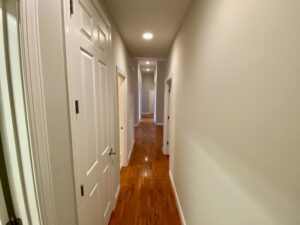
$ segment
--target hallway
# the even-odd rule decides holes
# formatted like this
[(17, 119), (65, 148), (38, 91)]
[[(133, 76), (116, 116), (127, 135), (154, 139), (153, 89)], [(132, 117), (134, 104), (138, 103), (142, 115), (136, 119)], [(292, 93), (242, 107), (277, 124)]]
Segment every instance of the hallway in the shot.
[(0, 0), (0, 225), (13, 224), (19, 220), (24, 225), (300, 225), (300, 100), (300, 0), (234, 0), (228, 1), (174, 0)]
[(111, 217), (110, 225), (179, 225), (180, 221), (174, 196), (168, 174), (169, 162), (168, 157), (163, 155), (161, 150), (162, 146), (163, 127), (154, 125), (152, 118), (143, 118), (136, 129), (135, 140), (135, 144), (131, 158), (128, 167), (122, 169), (121, 174), (121, 191), (116, 208)]

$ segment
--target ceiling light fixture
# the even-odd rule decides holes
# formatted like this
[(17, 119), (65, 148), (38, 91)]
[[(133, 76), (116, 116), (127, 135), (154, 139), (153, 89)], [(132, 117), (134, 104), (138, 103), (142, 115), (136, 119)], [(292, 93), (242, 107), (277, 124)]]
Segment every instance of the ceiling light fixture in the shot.
[(146, 40), (150, 40), (153, 39), (153, 34), (149, 32), (147, 32), (143, 34), (143, 38)]
[(151, 71), (149, 70), (151, 69), (146, 69), (147, 72)]
[(149, 65), (151, 63), (148, 61), (146, 61), (146, 64)]

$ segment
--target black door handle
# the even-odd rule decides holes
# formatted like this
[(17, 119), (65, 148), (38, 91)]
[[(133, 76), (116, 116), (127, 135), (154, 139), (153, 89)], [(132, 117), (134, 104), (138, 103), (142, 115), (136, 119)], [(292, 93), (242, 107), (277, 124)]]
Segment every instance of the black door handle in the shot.
[(116, 155), (116, 152), (113, 151), (113, 148), (111, 148), (109, 153), (110, 157), (112, 155)]

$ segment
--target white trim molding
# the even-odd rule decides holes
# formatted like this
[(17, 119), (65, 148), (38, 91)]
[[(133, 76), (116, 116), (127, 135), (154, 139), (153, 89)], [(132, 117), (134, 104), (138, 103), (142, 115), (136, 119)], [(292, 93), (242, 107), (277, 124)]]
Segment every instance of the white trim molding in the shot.
[[(124, 122), (124, 128), (125, 132), (124, 143), (125, 147), (124, 148), (125, 152), (123, 153), (124, 155), (124, 162), (122, 162), (122, 166), (127, 166), (129, 161), (128, 160), (129, 155), (128, 152), (128, 142), (129, 130), (128, 123), (129, 125), (128, 112), (128, 101), (129, 103), (128, 94), (128, 76), (126, 72), (124, 71), (117, 65), (116, 68), (116, 78), (118, 83), (118, 76), (120, 76), (124, 78), (125, 86), (125, 106), (124, 113), (125, 111)], [(118, 144), (119, 150), (120, 152), (120, 132), (119, 127), (120, 129), (119, 118), (119, 102), (117, 105), (118, 118), (117, 123), (118, 124), (117, 129)], [(119, 91), (118, 89), (117, 87), (117, 91)]]
[(33, 162), (33, 172), (35, 176), (38, 202), (39, 208), (41, 215), (41, 224), (45, 225), (49, 224), (53, 225), (57, 224), (56, 219), (54, 196), (53, 187), (49, 150), (45, 104), (44, 95), (43, 76), (41, 64), (41, 58), (39, 34), (38, 7), (38, 0), (25, 0), (20, 2), (20, 33), (23, 69), (24, 91), (25, 92), (30, 134), (31, 147), (31, 151)]
[(115, 197), (116, 203), (119, 197), (120, 191), (120, 188), (121, 190), (120, 186), (119, 184), (117, 190), (115, 194)]
[[(170, 75), (165, 79), (164, 90), (164, 119), (163, 123), (164, 128), (163, 133), (163, 147), (162, 149), (164, 154), (166, 155), (170, 154), (169, 149), (170, 149), (172, 133), (172, 129), (171, 126), (173, 119), (174, 114), (173, 113), (171, 104), (172, 100), (172, 91), (170, 95), (169, 94), (169, 85), (172, 81), (172, 75)], [(168, 119), (168, 117), (169, 116), (172, 118)], [(169, 145), (167, 145), (167, 142), (169, 142)]]
[(187, 225), (183, 212), (179, 198), (176, 188), (173, 178), (172, 173), (173, 172), (169, 171), (169, 175), (171, 183), (175, 196), (177, 207), (179, 211), (179, 214), (181, 222), (182, 225)]
[(135, 143), (135, 139), (134, 139), (132, 144), (131, 149), (128, 155), (127, 164), (126, 166), (128, 166), (129, 163), (132, 155), (133, 150)]

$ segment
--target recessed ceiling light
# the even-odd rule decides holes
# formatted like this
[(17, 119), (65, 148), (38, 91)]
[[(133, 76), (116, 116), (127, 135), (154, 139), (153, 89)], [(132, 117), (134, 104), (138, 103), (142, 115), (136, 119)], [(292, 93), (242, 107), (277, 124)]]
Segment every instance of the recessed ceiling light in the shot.
[(151, 63), (148, 61), (145, 63), (148, 65)]
[(147, 69), (145, 70), (149, 72), (150, 70), (151, 69)]
[(147, 32), (143, 34), (143, 38), (146, 40), (150, 40), (153, 39), (153, 34), (149, 32)]

